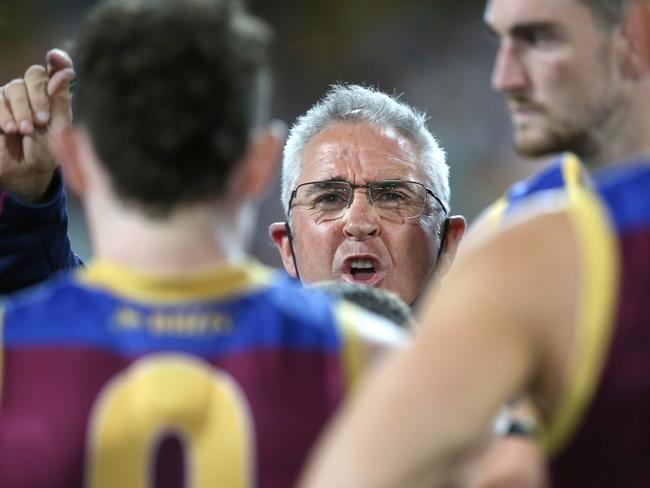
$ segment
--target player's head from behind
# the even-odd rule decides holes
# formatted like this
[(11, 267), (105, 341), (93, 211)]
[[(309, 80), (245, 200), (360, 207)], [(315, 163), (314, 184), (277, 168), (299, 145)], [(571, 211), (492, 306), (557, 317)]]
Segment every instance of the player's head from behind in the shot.
[(643, 111), (640, 107), (648, 97), (646, 74), (640, 55), (640, 31), (635, 24), (636, 10), (643, 4), (643, 0), (488, 0), (485, 13), (485, 22), (499, 40), (492, 76), (493, 88), (505, 96), (513, 127), (514, 146), (520, 154), (527, 156), (543, 156), (563, 151), (574, 151), (590, 165), (598, 165), (611, 160), (624, 158), (639, 150), (637, 116)]
[(413, 303), (440, 264), (450, 261), (464, 229), (464, 221), (456, 216), (448, 220), (449, 200), (448, 168), (443, 150), (428, 129), (425, 115), (397, 98), (373, 89), (355, 85), (336, 85), (293, 125), (284, 149), (281, 188), (281, 197), (288, 224), (278, 223), (271, 225), (271, 236), (280, 253), (287, 272), (307, 284), (332, 279), (368, 285), (392, 291), (408, 303)]
[(389, 291), (356, 283), (350, 283), (333, 280), (314, 283), (313, 287), (324, 291), (331, 296), (344, 299), (385, 318), (405, 329), (410, 329), (414, 324), (414, 318), (410, 307), (395, 294)]
[(87, 137), (85, 146), (99, 162), (99, 171), (107, 177), (111, 191), (124, 206), (142, 212), (151, 218), (168, 218), (178, 209), (206, 202), (228, 205), (230, 197), (239, 198), (241, 189), (255, 185), (255, 174), (267, 172), (263, 152), (274, 145), (262, 128), (266, 118), (269, 91), (268, 47), (270, 32), (264, 23), (248, 14), (237, 0), (107, 0), (96, 7), (82, 25), (75, 46), (77, 80), (74, 101), (75, 122)]

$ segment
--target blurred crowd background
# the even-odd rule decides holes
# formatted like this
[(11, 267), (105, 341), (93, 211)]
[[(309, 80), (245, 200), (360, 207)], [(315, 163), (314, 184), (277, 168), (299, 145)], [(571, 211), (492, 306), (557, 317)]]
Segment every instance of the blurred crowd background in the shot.
[[(490, 77), (496, 44), (482, 22), (485, 0), (249, 0), (250, 9), (271, 23), (276, 31), (273, 62), (275, 76), (273, 114), (290, 124), (324, 94), (331, 83), (350, 82), (376, 86), (390, 93), (401, 94), (404, 100), (429, 114), (429, 126), (447, 152), (451, 175), (453, 213), (462, 213), (471, 221), (482, 208), (497, 198), (511, 183), (535, 170), (535, 163), (520, 160), (512, 153), (509, 124), (502, 99), (490, 89)], [(77, 25), (95, 1), (89, 0), (0, 0), (0, 81), (4, 83), (21, 75), (29, 64), (43, 63), (45, 52), (52, 47), (64, 47), (75, 34)], [(279, 258), (267, 235), (268, 223), (284, 219), (276, 187), (261, 205), (257, 234), (250, 251), (266, 264), (280, 266)], [(79, 203), (70, 197), (71, 237), (74, 249), (87, 261), (91, 256)]]

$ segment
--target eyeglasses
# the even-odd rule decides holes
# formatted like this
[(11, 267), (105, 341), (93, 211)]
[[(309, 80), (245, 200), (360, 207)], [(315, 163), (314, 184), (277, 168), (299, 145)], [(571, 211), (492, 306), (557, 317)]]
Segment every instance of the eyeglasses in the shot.
[(358, 188), (367, 188), (367, 197), (369, 202), (376, 210), (380, 217), (395, 223), (402, 223), (406, 220), (421, 216), (424, 212), (426, 207), (427, 195), (433, 197), (446, 215), (447, 209), (438, 196), (431, 190), (420, 183), (412, 181), (390, 180), (374, 182), (366, 185), (354, 185), (346, 181), (334, 180), (301, 183), (292, 193), (289, 203), (289, 210), (295, 205), (306, 209), (307, 215), (312, 218), (318, 223), (337, 219), (342, 217), (353, 202), (354, 190)]

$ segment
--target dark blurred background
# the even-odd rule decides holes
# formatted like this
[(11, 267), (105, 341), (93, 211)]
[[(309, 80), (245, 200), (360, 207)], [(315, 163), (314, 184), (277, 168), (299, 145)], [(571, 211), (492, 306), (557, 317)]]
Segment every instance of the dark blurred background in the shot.
[[(249, 0), (250, 9), (271, 23), (276, 31), (274, 51), (275, 88), (273, 114), (290, 124), (324, 94), (331, 83), (350, 82), (376, 86), (385, 91), (402, 95), (403, 99), (429, 113), (429, 127), (447, 151), (451, 174), (453, 212), (463, 214), (471, 221), (481, 209), (499, 196), (512, 182), (525, 176), (535, 169), (534, 163), (521, 161), (512, 153), (509, 124), (501, 98), (490, 90), (490, 74), (496, 45), (482, 23), (484, 0)], [(30, 64), (43, 63), (45, 52), (52, 47), (63, 47), (75, 34), (77, 25), (95, 1), (91, 0), (0, 0), (0, 84), (22, 75)], [(258, 224), (258, 232), (251, 251), (265, 263), (278, 266), (280, 261), (267, 235), (267, 224), (283, 218), (276, 187), (262, 204)], [(71, 237), (74, 247), (85, 260), (91, 256), (78, 202), (70, 198)]]

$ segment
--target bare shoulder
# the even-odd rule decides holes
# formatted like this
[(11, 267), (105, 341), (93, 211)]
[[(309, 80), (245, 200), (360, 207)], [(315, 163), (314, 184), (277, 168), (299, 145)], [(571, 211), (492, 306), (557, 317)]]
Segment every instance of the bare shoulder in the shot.
[(465, 291), (467, 297), (491, 309), (503, 308), (512, 318), (503, 325), (510, 323), (517, 327), (521, 324), (527, 324), (532, 333), (548, 335), (547, 323), (565, 323), (567, 317), (572, 317), (575, 306), (579, 264), (577, 239), (569, 213), (565, 209), (555, 208), (538, 212), (511, 224), (492, 235), (483, 237), (484, 242), (469, 250), (458, 264), (457, 271), (444, 285), (452, 287), (457, 279), (459, 292)]
[[(455, 327), (463, 325), (475, 336), (481, 337), (485, 346), (494, 336), (509, 341), (510, 350), (519, 349), (527, 364), (526, 390), (530, 393), (553, 399), (557, 396), (571, 350), (579, 301), (580, 272), (579, 242), (568, 207), (554, 207), (528, 216), (489, 236), (484, 236), (483, 241), (465, 252), (459, 259), (445, 281), (435, 305), (423, 321), (429, 325), (443, 320)], [(477, 324), (482, 331), (477, 331)]]
[[(458, 276), (471, 280), (487, 281), (484, 274), (492, 275), (491, 283), (498, 289), (502, 287), (513, 287), (520, 290), (525, 283), (534, 283), (541, 279), (557, 279), (570, 273), (577, 256), (577, 245), (570, 214), (568, 201), (560, 197), (556, 198), (549, 195), (545, 200), (541, 198), (525, 206), (500, 229), (481, 235), (480, 242), (467, 248), (455, 266), (457, 272), (450, 275), (451, 280)], [(534, 289), (539, 289), (540, 282)]]

